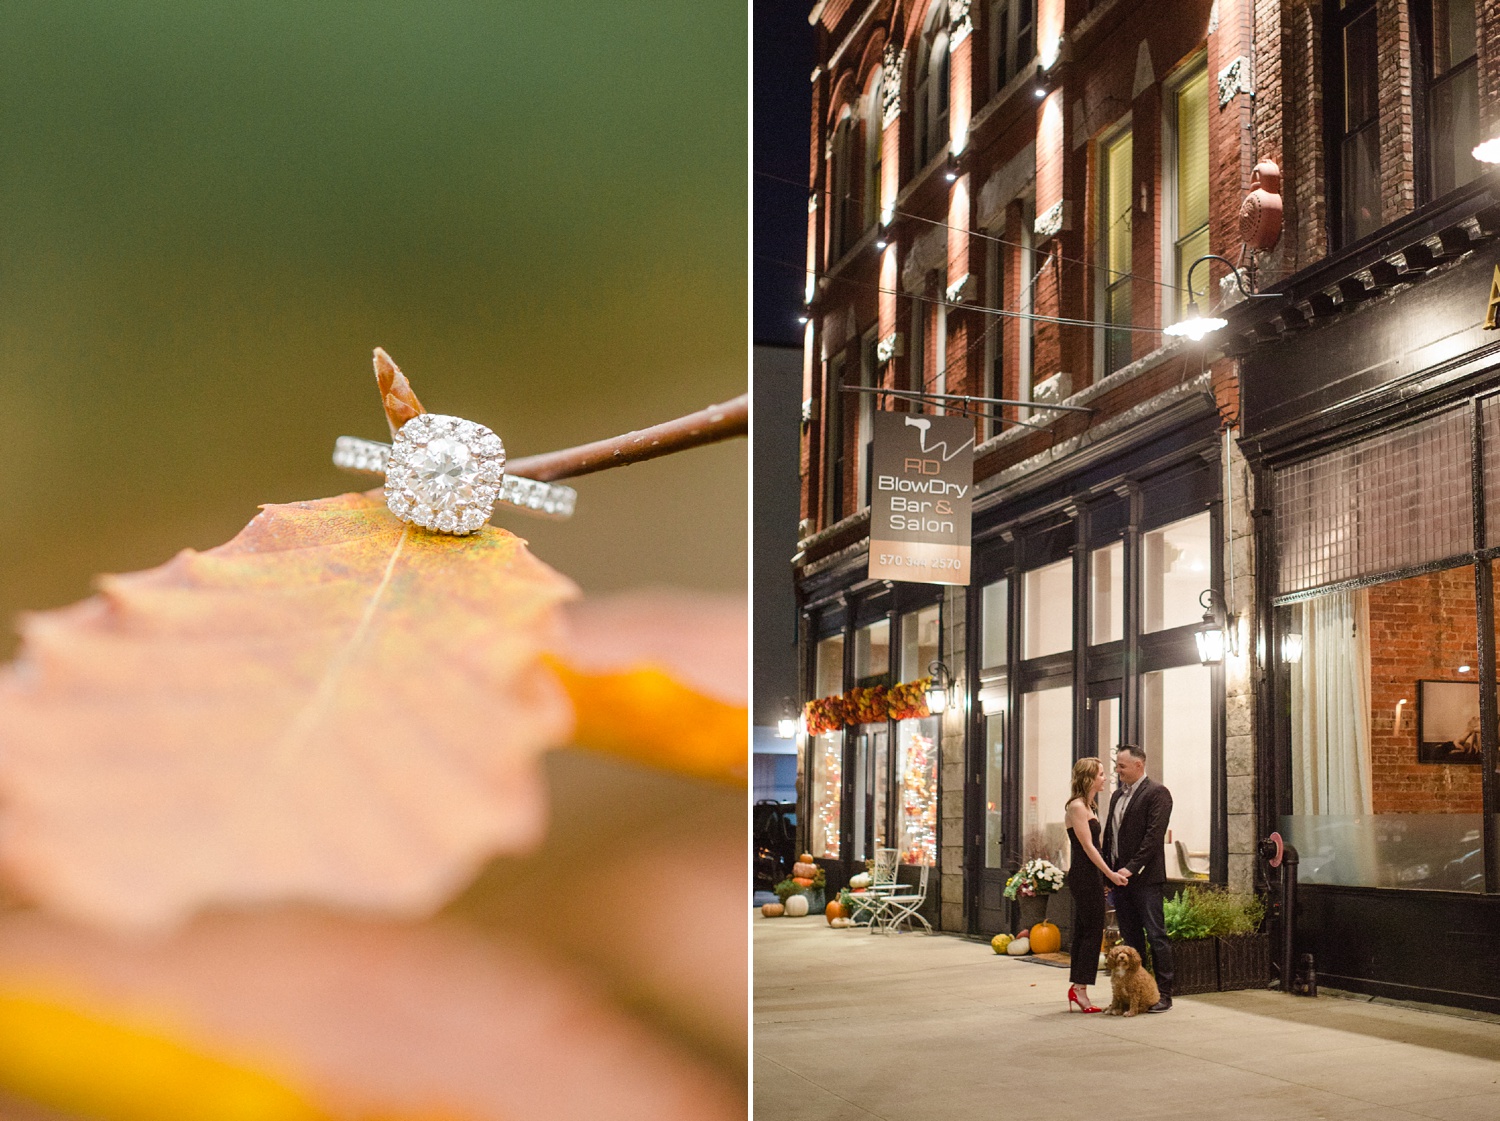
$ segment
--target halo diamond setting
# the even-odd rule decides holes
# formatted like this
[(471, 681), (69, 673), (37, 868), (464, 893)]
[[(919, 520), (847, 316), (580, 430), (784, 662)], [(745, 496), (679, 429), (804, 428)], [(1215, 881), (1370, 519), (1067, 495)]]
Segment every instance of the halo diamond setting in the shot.
[(407, 422), (397, 433), (386, 468), (387, 478), (384, 491), (389, 509), (402, 519), (431, 530), (458, 535), (472, 533), (488, 522), (504, 478), (505, 452), (500, 438), (484, 425), (450, 416), (423, 413)]

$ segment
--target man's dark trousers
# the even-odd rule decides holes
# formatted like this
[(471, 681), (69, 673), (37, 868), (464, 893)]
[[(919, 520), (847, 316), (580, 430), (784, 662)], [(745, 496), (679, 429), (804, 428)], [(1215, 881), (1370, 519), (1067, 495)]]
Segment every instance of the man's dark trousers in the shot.
[(1173, 954), (1165, 932), (1163, 916), (1164, 885), (1132, 881), (1128, 886), (1111, 888), (1118, 927), (1125, 942), (1136, 950), (1145, 962), (1147, 942), (1151, 949), (1153, 970), (1161, 995), (1169, 998), (1173, 992)]

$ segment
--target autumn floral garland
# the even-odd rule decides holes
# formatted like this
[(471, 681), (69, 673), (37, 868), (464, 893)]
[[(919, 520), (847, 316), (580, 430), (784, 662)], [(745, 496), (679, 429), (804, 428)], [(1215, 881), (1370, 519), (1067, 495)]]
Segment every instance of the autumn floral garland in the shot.
[(857, 724), (922, 718), (931, 715), (924, 696), (932, 678), (924, 678), (891, 686), (855, 687), (846, 692), (806, 702), (805, 709), (807, 731), (811, 736), (836, 731), (844, 727)]

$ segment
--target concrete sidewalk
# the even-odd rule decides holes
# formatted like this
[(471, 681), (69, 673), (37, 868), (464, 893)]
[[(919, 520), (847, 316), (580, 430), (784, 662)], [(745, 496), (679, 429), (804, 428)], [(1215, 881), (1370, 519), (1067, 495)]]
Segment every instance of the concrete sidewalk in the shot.
[[(1067, 971), (997, 956), (983, 943), (927, 934), (870, 935), (862, 929), (834, 931), (820, 918), (766, 920), (756, 914), (754, 921), (754, 1115), (757, 1121), (1011, 1121), (1129, 1121), (1135, 1119), (1282, 1121), (1323, 1118), (1357, 1121), (1493, 1121), (1500, 1118), (1500, 1023), (1335, 997), (1297, 998), (1260, 990), (1178, 998), (1172, 1012), (1129, 1019), (1066, 1012)], [(1094, 1003), (1104, 1004), (1108, 980), (1101, 976)]]

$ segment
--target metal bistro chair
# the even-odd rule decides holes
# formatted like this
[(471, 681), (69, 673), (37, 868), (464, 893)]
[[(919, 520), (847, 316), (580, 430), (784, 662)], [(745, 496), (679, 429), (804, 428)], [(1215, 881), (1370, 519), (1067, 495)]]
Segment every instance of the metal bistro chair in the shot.
[(920, 867), (918, 886), (914, 892), (901, 892), (885, 896), (884, 905), (877, 919), (879, 927), (885, 934), (897, 929), (904, 922), (909, 922), (914, 919), (922, 923), (929, 934), (933, 933), (931, 926), (919, 912), (926, 899), (931, 868), (927, 864)]
[(868, 924), (872, 932), (877, 928), (880, 915), (883, 911), (886, 898), (899, 890), (897, 879), (899, 864), (899, 850), (892, 848), (881, 848), (876, 850), (870, 885), (865, 892), (852, 896), (857, 913), (854, 917), (856, 922)]

